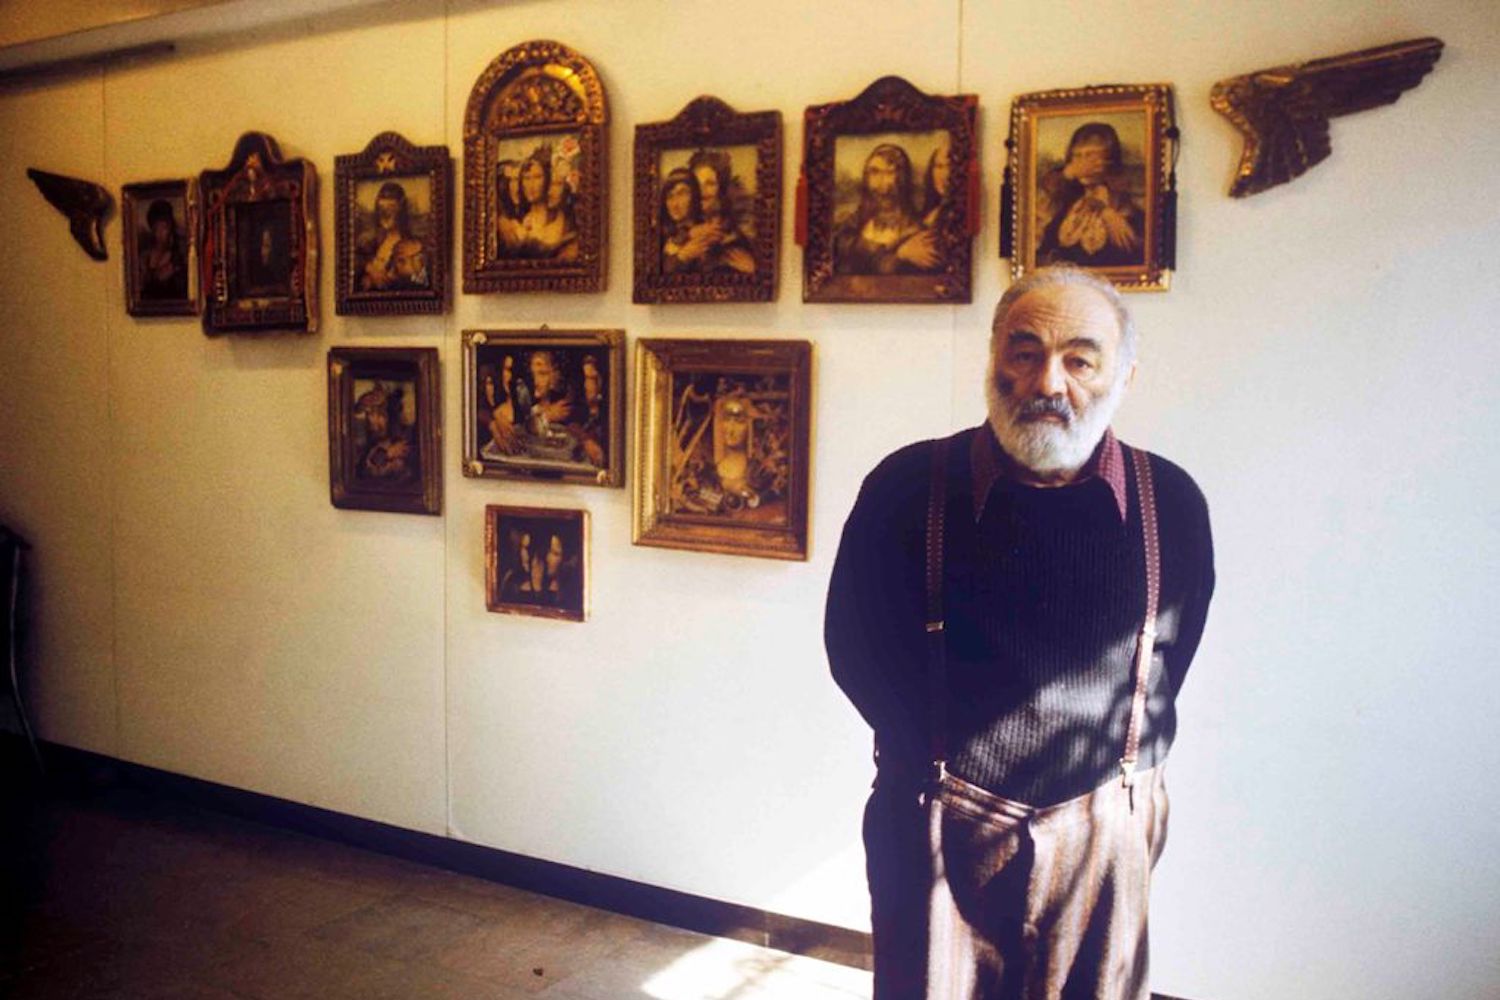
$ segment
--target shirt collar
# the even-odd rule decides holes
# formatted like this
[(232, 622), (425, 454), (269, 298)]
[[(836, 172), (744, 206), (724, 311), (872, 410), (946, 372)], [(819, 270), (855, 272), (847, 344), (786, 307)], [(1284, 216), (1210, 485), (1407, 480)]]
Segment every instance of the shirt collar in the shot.
[[(1017, 479), (1015, 462), (1003, 451), (988, 423), (983, 423), (974, 433), (971, 446), (973, 509), (976, 522), (980, 519), (993, 486), (1000, 479)], [(1074, 482), (1081, 483), (1096, 479), (1103, 481), (1110, 489), (1122, 524), (1127, 519), (1128, 503), (1123, 448), (1111, 429), (1107, 427), (1101, 442)]]

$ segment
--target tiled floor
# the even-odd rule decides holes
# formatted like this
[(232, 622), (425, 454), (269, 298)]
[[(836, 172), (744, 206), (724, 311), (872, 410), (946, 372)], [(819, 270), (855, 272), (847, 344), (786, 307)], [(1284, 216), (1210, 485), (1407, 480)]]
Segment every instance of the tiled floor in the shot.
[(0, 873), (0, 998), (174, 998), (180, 1000), (319, 998), (556, 998), (560, 1000), (848, 1000), (871, 995), (868, 972), (657, 925), (243, 821), (138, 792), (116, 790), (68, 798), (0, 800), (0, 829), (5, 868)]

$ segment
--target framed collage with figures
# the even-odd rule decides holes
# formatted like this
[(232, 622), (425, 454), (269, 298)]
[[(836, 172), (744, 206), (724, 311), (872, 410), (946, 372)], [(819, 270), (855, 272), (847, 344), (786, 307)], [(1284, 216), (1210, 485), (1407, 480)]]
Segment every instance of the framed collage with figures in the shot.
[(552, 330), (546, 329), (519, 331), (468, 330), (463, 333), (464, 403), (463, 471), (467, 476), (548, 479), (615, 487), (623, 485), (624, 333), (620, 330)]
[(637, 423), (634, 542), (643, 545), (794, 560), (807, 559), (811, 343), (792, 340), (711, 340), (641, 339), (636, 344)]

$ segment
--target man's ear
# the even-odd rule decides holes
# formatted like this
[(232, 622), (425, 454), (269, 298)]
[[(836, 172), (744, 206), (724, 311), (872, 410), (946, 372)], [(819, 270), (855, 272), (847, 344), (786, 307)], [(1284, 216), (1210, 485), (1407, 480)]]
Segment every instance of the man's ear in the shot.
[(1137, 374), (1138, 368), (1138, 361), (1132, 360), (1125, 384), (1126, 388), (1129, 388), (1133, 383)]

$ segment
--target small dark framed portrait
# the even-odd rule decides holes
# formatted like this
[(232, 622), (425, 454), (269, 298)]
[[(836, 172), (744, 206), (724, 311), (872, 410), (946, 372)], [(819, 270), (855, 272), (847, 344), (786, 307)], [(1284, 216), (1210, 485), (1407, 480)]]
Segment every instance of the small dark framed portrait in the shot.
[(361, 153), (338, 156), (335, 162), (336, 206), (336, 311), (342, 315), (389, 315), (444, 312), (447, 300), (451, 223), (452, 162), (446, 146), (415, 147), (395, 132), (376, 135)]
[(439, 360), (436, 348), (335, 348), (328, 352), (330, 487), (334, 507), (437, 515), (441, 513), (442, 490), (440, 436)]
[(584, 622), (588, 612), (589, 556), (589, 518), (587, 510), (487, 505), (485, 523), (486, 604), (489, 611)]
[(314, 332), (317, 324), (317, 223), (316, 172), (311, 162), (303, 159), (284, 161), (274, 137), (253, 131), (240, 137), (227, 168), (202, 172), (198, 182), (203, 207), (202, 244), (203, 264), (203, 329), (210, 334), (283, 330)]
[(696, 98), (672, 121), (637, 126), (635, 140), (635, 243), (634, 302), (641, 303), (772, 301), (776, 291), (781, 185), (781, 117), (777, 111), (739, 114), (721, 100), (708, 96)]
[(804, 300), (811, 302), (874, 302), (961, 303), (971, 301), (971, 247), (976, 224), (973, 192), (978, 181), (975, 136), (977, 99), (974, 95), (934, 96), (925, 94), (900, 77), (888, 76), (876, 81), (854, 100), (806, 108), (804, 164), (807, 199), (804, 257)]
[(1169, 287), (1168, 249), (1174, 240), (1175, 221), (1169, 208), (1170, 147), (1174, 142), (1172, 87), (1164, 84), (1102, 86), (1024, 94), (1016, 98), (1012, 106), (1010, 174), (1015, 187), (1011, 218), (1001, 222), (1010, 227), (1012, 272), (1016, 279), (1034, 267), (1063, 262), (1087, 267), (1126, 291), (1163, 291)]
[(613, 487), (623, 485), (624, 332), (620, 330), (552, 331), (546, 329), (521, 331), (468, 330), (463, 333), (465, 431), (462, 469), (469, 476), (551, 479)]
[(601, 291), (605, 282), (605, 133), (607, 109), (603, 88), (591, 63), (572, 49), (551, 41), (531, 41), (505, 51), (480, 75), (470, 94), (464, 121), (464, 292), (508, 291)]
[(637, 438), (633, 541), (637, 544), (711, 552), (799, 560), (807, 558), (811, 343), (803, 341), (641, 339), (637, 343)]
[(123, 185), (122, 196), (125, 282), (127, 313), (137, 316), (170, 315), (194, 315), (198, 309), (198, 264), (195, 243), (198, 207), (196, 182), (185, 179)]

